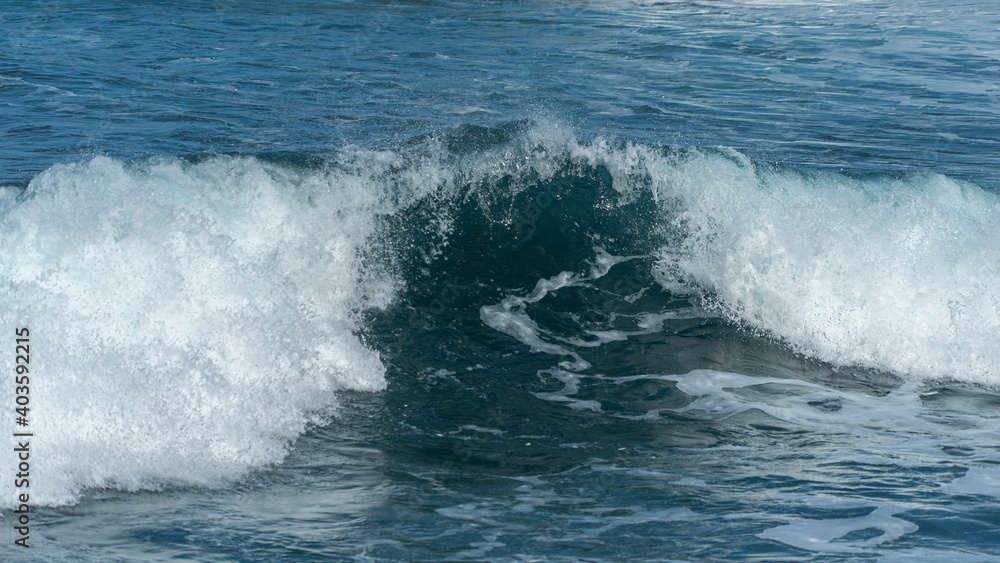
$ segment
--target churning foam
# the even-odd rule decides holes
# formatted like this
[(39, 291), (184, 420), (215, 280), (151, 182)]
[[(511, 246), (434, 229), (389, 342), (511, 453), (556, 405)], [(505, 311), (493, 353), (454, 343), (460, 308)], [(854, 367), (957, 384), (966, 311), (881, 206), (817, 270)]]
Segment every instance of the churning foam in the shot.
[(655, 173), (669, 195), (667, 219), (677, 236), (661, 250), (657, 280), (670, 289), (685, 291), (693, 287), (709, 294), (720, 310), (734, 319), (784, 340), (799, 352), (840, 365), (859, 365), (918, 377), (948, 377), (993, 385), (1000, 384), (1000, 255), (995, 242), (1000, 239), (1000, 199), (978, 187), (934, 174), (915, 174), (899, 178), (860, 179), (831, 173), (806, 173), (758, 168), (739, 153), (695, 154), (657, 163)]
[[(248, 158), (215, 157), (195, 164), (169, 158), (125, 164), (106, 158), (52, 168), (33, 179), (23, 199), (0, 218), (0, 326), (31, 329), (31, 359), (32, 503), (54, 505), (74, 502), (84, 488), (156, 488), (165, 484), (214, 485), (283, 458), (290, 440), (331, 412), (338, 389), (379, 390), (385, 385), (380, 357), (358, 340), (358, 312), (386, 305), (394, 292), (393, 279), (362, 267), (358, 251), (373, 232), (376, 214), (385, 210), (374, 190), (357, 189), (358, 178), (324, 173), (301, 173)], [(12, 463), (0, 464), (0, 504), (12, 503)], [(14, 427), (10, 409), (4, 409), (4, 428)]]
[(647, 193), (661, 208), (660, 236), (665, 238), (654, 273), (659, 284), (674, 292), (700, 294), (721, 313), (752, 330), (778, 338), (802, 354), (838, 365), (857, 365), (910, 376), (954, 378), (993, 386), (1000, 385), (1000, 262), (1000, 198), (973, 185), (928, 172), (898, 176), (858, 177), (826, 172), (807, 172), (757, 165), (734, 149), (669, 150), (634, 144), (616, 146), (602, 140), (585, 144), (558, 129), (534, 128), (524, 136), (527, 146), (543, 147), (537, 166), (543, 178), (558, 158), (571, 167), (606, 167), (625, 202)]

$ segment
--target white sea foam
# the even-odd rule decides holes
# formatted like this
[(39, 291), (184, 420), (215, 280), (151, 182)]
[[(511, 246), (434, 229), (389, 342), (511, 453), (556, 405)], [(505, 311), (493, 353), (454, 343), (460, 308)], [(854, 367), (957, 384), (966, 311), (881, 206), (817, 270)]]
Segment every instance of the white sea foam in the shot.
[(911, 174), (900, 177), (857, 178), (833, 173), (809, 173), (758, 166), (740, 153), (728, 149), (667, 152), (636, 144), (619, 149), (601, 141), (587, 145), (561, 140), (571, 158), (609, 169), (618, 191), (628, 200), (647, 190), (660, 204), (668, 243), (661, 248), (655, 273), (659, 282), (670, 291), (703, 294), (717, 310), (750, 328), (779, 338), (799, 352), (839, 365), (858, 365), (919, 377), (947, 377), (991, 385), (1000, 384), (1000, 349), (995, 342), (1000, 329), (1000, 255), (994, 242), (1000, 239), (1000, 198), (977, 187), (936, 174)]
[[(215, 485), (284, 458), (289, 441), (331, 413), (339, 389), (376, 390), (385, 387), (381, 359), (355, 336), (360, 310), (386, 305), (394, 293), (394, 280), (360, 264), (359, 249), (373, 232), (375, 215), (384, 208), (375, 190), (354, 189), (361, 180), (341, 174), (299, 173), (252, 159), (217, 157), (194, 164), (167, 158), (126, 164), (106, 158), (52, 168), (32, 180), (25, 198), (0, 219), (0, 327), (31, 329), (31, 499), (34, 506), (73, 503), (87, 487), (113, 487), (131, 490), (165, 485)], [(0, 504), (13, 501), (13, 464), (0, 464)], [(14, 427), (9, 409), (3, 409), (3, 427)]]
[(1000, 467), (995, 465), (987, 467), (971, 467), (965, 475), (945, 485), (943, 489), (947, 492), (955, 494), (985, 496), (1000, 498)]
[[(861, 465), (872, 467), (891, 466), (932, 471), (962, 467), (967, 470), (961, 477), (950, 477), (946, 470), (938, 488), (964, 502), (960, 497), (1000, 497), (1000, 476), (997, 453), (982, 446), (1000, 431), (1000, 421), (988, 413), (956, 412), (935, 392), (922, 392), (927, 384), (911, 381), (885, 395), (874, 395), (859, 391), (840, 390), (812, 382), (702, 370), (679, 375), (647, 374), (613, 379), (618, 385), (636, 381), (670, 381), (691, 400), (684, 406), (654, 409), (643, 415), (613, 415), (638, 420), (660, 421), (667, 412), (689, 417), (718, 420), (735, 419), (742, 415), (766, 416), (820, 436), (827, 447), (812, 450), (805, 463), (788, 450), (789, 458), (779, 465), (768, 463), (765, 470), (799, 479), (815, 481), (827, 479), (819, 468)], [(896, 504), (902, 508), (879, 518), (841, 520), (836, 524), (842, 527), (825, 529), (826, 522), (806, 520), (776, 529), (773, 539), (801, 547), (810, 533), (815, 544), (811, 549), (838, 550), (844, 543), (822, 546), (853, 531), (876, 527), (892, 537), (888, 529), (875, 524), (899, 520), (889, 516), (923, 506), (922, 501), (901, 500)], [(820, 508), (835, 509), (857, 506), (871, 506), (871, 499), (849, 494), (788, 493), (774, 496)], [(973, 402), (977, 396), (969, 385), (963, 403)], [(768, 459), (782, 456), (780, 449), (768, 451)], [(747, 460), (747, 472), (760, 470)]]
[[(863, 552), (867, 549), (916, 531), (918, 527), (914, 523), (895, 517), (904, 509), (887, 505), (878, 507), (867, 516), (853, 518), (831, 519), (794, 519), (788, 524), (766, 530), (758, 535), (762, 538), (781, 542), (791, 546), (806, 550), (823, 552), (856, 553)], [(879, 530), (881, 534), (871, 539), (858, 541), (837, 541), (851, 533), (868, 529)]]
[(1000, 239), (1000, 199), (976, 187), (933, 174), (916, 174), (901, 178), (856, 179), (837, 174), (763, 170), (738, 154), (694, 154), (668, 161), (660, 159), (651, 167), (669, 201), (667, 218), (679, 236), (661, 250), (657, 279), (671, 290), (704, 292), (727, 316), (780, 338), (799, 352), (840, 365), (858, 365), (921, 377), (947, 377), (993, 385), (1000, 384), (1000, 348), (996, 344), (1000, 328), (1000, 255), (994, 242)]
[[(673, 292), (702, 294), (713, 309), (748, 328), (780, 339), (796, 351), (838, 365), (857, 365), (920, 378), (953, 378), (992, 386), (1000, 385), (1000, 277), (1000, 198), (976, 186), (933, 173), (861, 178), (828, 172), (805, 172), (759, 165), (732, 149), (670, 151), (638, 144), (620, 146), (601, 140), (585, 144), (558, 127), (535, 127), (521, 137), (526, 165), (542, 178), (551, 177), (559, 162), (607, 168), (624, 203), (650, 193), (663, 211), (659, 234), (665, 237), (654, 272), (659, 283)], [(623, 336), (610, 333), (598, 336), (602, 343)]]

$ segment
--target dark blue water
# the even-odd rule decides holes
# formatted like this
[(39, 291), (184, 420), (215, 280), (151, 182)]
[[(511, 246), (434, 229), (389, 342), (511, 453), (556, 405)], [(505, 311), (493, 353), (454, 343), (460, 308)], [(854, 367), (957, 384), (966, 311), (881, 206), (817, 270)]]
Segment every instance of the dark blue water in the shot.
[[(3, 429), (31, 432), (31, 487), (15, 486), (16, 440), (0, 465), (4, 561), (434, 561), (990, 560), (999, 557), (1000, 409), (1000, 225), (997, 62), (1000, 16), (990, 2), (763, 1), (749, 2), (219, 2), (8, 2), (0, 17), (0, 326), (31, 329), (30, 423), (18, 426), (13, 377), (3, 388)], [(17, 493), (31, 495), (30, 549), (15, 545)], [(15, 371), (14, 336), (4, 364)]]

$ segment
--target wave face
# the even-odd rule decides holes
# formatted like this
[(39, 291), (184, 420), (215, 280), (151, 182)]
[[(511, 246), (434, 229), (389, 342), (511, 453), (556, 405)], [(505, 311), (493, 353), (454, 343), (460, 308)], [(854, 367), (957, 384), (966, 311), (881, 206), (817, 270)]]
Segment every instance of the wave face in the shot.
[[(610, 234), (618, 253), (648, 253), (656, 259), (652, 271), (659, 285), (677, 295), (698, 295), (706, 305), (749, 330), (774, 337), (801, 354), (840, 366), (857, 366), (920, 378), (952, 378), (992, 386), (1000, 383), (1000, 355), (995, 336), (1000, 330), (1000, 256), (993, 243), (1000, 238), (1000, 198), (976, 186), (931, 172), (859, 177), (827, 172), (802, 171), (753, 162), (739, 152), (725, 148), (672, 150), (640, 144), (584, 143), (562, 131), (535, 129), (514, 140), (510, 154), (523, 155), (532, 172), (539, 202), (552, 195), (552, 178), (567, 178), (572, 187), (555, 195), (576, 202), (563, 208), (581, 215), (555, 219), (561, 223), (585, 222), (591, 240), (606, 245)], [(612, 211), (599, 221), (584, 220), (586, 208)], [(590, 195), (602, 182), (610, 185), (605, 194)], [(622, 236), (642, 239), (622, 243)]]
[[(525, 298), (482, 310), (482, 321), (506, 334), (532, 333), (532, 349), (564, 354), (556, 338), (517, 321), (531, 301), (566, 284), (594, 281), (619, 262), (637, 260), (669, 295), (701, 302), (703, 314), (720, 314), (749, 331), (768, 335), (803, 355), (841, 366), (860, 366), (918, 378), (955, 378), (986, 385), (1000, 384), (1000, 352), (994, 342), (1000, 326), (1000, 258), (993, 249), (1000, 233), (1000, 199), (978, 187), (933, 174), (867, 177), (798, 171), (752, 162), (733, 149), (672, 149), (641, 144), (581, 140), (557, 126), (517, 123), (493, 129), (465, 126), (423, 137), (393, 150), (346, 149), (329, 156), (162, 158), (123, 163), (105, 158), (52, 168), (37, 176), (1, 220), (0, 297), (5, 324), (32, 328), (32, 420), (39, 463), (34, 499), (40, 504), (72, 504), (85, 489), (111, 487), (132, 490), (176, 485), (214, 486), (284, 458), (291, 440), (334, 413), (338, 390), (378, 391), (386, 386), (382, 358), (363, 342), (367, 312), (430, 303), (429, 307), (467, 303), (471, 312), (500, 301), (528, 279), (548, 279), (569, 262), (598, 258), (595, 274), (558, 277)], [(608, 330), (592, 334), (599, 342), (563, 338), (563, 344), (585, 347), (624, 337)], [(568, 351), (567, 369), (588, 369), (582, 358)], [(442, 289), (442, 281), (461, 277), (463, 286)], [(10, 499), (10, 467), (0, 478)], [(650, 319), (664, 311), (642, 311)]]

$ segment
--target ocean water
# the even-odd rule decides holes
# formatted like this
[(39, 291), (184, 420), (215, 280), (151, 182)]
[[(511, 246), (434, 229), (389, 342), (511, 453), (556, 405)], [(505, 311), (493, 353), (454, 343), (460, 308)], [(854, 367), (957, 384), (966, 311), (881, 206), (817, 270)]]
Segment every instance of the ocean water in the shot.
[[(1000, 10), (987, 0), (756, 0), (242, 1), (144, 2), (7, 0), (0, 11), (0, 327), (5, 333), (0, 425), (11, 438), (0, 463), (0, 560), (31, 562), (219, 561), (1000, 561)], [(30, 328), (30, 393), (17, 389), (15, 331)], [(30, 433), (30, 469), (18, 466), (19, 433)], [(29, 549), (17, 545), (19, 518), (27, 514)]]

